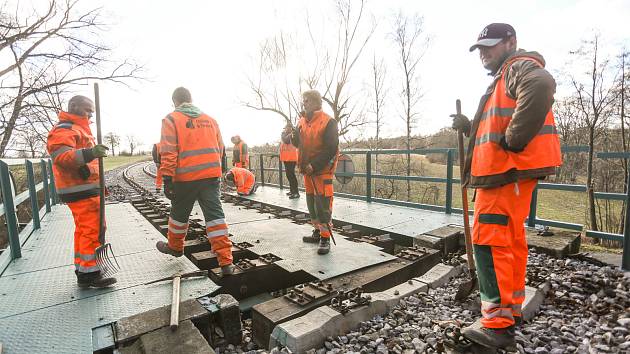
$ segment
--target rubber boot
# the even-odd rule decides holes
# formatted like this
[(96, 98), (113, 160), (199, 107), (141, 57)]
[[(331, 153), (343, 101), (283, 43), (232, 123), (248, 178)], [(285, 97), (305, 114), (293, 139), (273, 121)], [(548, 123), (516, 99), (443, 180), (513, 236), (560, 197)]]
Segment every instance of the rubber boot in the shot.
[(329, 253), (330, 249), (330, 238), (326, 237), (321, 237), (320, 240), (319, 246), (317, 252), (318, 254), (323, 255)]
[(235, 267), (233, 264), (229, 264), (227, 265), (221, 266), (221, 277), (230, 276), (234, 274)]
[(303, 242), (310, 243), (318, 243), (320, 240), (320, 232), (318, 229), (314, 229), (311, 236), (304, 236), (303, 238)]
[(170, 255), (175, 257), (179, 257), (183, 256), (184, 252), (182, 251), (178, 251), (174, 250), (169, 247), (167, 242), (162, 241), (158, 241), (156, 244), (156, 248), (162, 253)]
[(506, 328), (496, 329), (481, 327), (474, 324), (463, 329), (462, 334), (470, 340), (482, 346), (497, 349), (503, 349), (507, 351), (515, 351), (516, 348), (514, 325)]
[(75, 272), (77, 276), (77, 283), (79, 287), (83, 289), (92, 288), (105, 288), (111, 286), (117, 282), (116, 278), (112, 277), (103, 277), (100, 272), (93, 272), (87, 273)]
[(300, 194), (298, 193), (294, 193), (289, 195), (289, 199), (295, 199), (300, 198)]

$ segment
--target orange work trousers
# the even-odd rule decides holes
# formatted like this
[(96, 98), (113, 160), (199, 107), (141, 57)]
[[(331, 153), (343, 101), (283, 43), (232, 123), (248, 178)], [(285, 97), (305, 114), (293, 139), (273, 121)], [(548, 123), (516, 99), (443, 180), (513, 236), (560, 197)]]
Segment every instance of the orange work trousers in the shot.
[(156, 189), (161, 189), (163, 184), (163, 180), (161, 171), (160, 170), (160, 164), (156, 164), (156, 167), (157, 169), (155, 183)]
[(524, 222), (528, 215), (533, 191), (537, 184), (537, 180), (529, 179), (490, 189), (477, 189), (474, 207), (475, 214), (472, 235), (474, 253), (478, 276), (481, 299), (482, 325), (487, 328), (504, 328), (514, 324), (514, 318), (522, 315), (521, 310), (525, 295), (525, 280), (528, 250), (524, 226)]
[(99, 271), (97, 264), (96, 266), (95, 249), (101, 245), (98, 239), (99, 229), (99, 197), (97, 196), (77, 201), (67, 203), (72, 213), (75, 222), (74, 245), (74, 259), (75, 269), (81, 273), (87, 273)]
[(321, 237), (327, 238), (331, 237), (330, 229), (332, 229), (332, 222), (331, 222), (333, 202), (333, 187), (332, 174), (324, 174), (320, 175), (304, 175), (304, 185), (306, 193), (306, 200), (312, 224), (314, 228), (319, 230)]

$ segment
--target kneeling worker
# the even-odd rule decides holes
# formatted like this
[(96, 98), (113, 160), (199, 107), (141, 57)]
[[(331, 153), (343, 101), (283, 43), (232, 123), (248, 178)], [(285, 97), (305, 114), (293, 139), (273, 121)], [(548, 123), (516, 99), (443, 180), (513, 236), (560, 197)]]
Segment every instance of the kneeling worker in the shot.
[(221, 155), (224, 147), (219, 127), (216, 121), (193, 106), (190, 92), (186, 88), (180, 87), (173, 92), (172, 99), (176, 109), (162, 120), (161, 142), (159, 146), (161, 159), (160, 169), (163, 175), (164, 195), (171, 200), (171, 210), (168, 226), (168, 243), (160, 241), (155, 245), (160, 252), (177, 257), (183, 256), (184, 242), (188, 227), (188, 222), (195, 200), (199, 203), (205, 218), (207, 236), (213, 252), (217, 254), (218, 261), (223, 276), (233, 274), (233, 258), (231, 250), (232, 244), (228, 236), (228, 229), (220, 199)]
[(237, 189), (237, 194), (245, 196), (250, 195), (254, 193), (257, 189), (257, 185), (255, 181), (255, 175), (250, 171), (244, 168), (234, 167), (227, 173), (225, 177), (227, 181), (234, 184)]

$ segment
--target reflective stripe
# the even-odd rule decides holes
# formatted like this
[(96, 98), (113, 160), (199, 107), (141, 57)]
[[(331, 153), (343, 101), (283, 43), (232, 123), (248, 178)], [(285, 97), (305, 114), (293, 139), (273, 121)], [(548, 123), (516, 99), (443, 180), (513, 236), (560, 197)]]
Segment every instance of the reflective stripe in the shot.
[(176, 226), (183, 227), (183, 226), (187, 226), (189, 224), (186, 222), (181, 222), (177, 221), (172, 218), (169, 218), (169, 223), (171, 223)]
[(56, 158), (56, 157), (65, 152), (69, 151), (73, 149), (74, 148), (66, 145), (62, 145), (62, 146), (50, 154), (51, 159), (54, 161)]
[[(501, 133), (486, 133), (481, 136), (476, 138), (475, 143), (476, 146), (489, 142), (493, 142), (499, 144), (501, 140), (505, 135)], [(557, 134), (557, 128), (553, 125), (544, 125), (538, 133), (537, 135)]]
[(487, 311), (498, 308), (508, 308), (512, 305), (506, 304), (499, 304), (485, 301), (481, 301), (481, 310), (483, 311)]
[(191, 156), (195, 156), (205, 154), (215, 153), (219, 153), (219, 149), (217, 148), (205, 148), (201, 149), (184, 151), (180, 152), (179, 157), (181, 158), (185, 158)]
[(185, 234), (187, 233), (187, 229), (181, 229), (171, 228), (169, 225), (168, 231), (169, 233), (178, 234)]
[(175, 146), (170, 146), (166, 145), (168, 146), (163, 146), (160, 148), (160, 152), (177, 152), (177, 147)]
[(512, 116), (514, 112), (514, 108), (504, 108), (494, 107), (489, 110), (485, 112), (482, 113), (480, 120), (484, 120), (488, 117), (491, 116), (495, 116), (499, 118), (512, 118)]
[(206, 163), (192, 166), (184, 167), (177, 168), (176, 171), (177, 174), (181, 174), (191, 172), (199, 171), (204, 169), (216, 167), (220, 167), (220, 162), (209, 162), (211, 163)]
[(207, 238), (210, 238), (222, 236), (226, 236), (228, 235), (227, 228), (226, 229), (218, 230), (210, 232), (207, 233)]
[(85, 164), (85, 160), (83, 154), (83, 150), (81, 149), (77, 149), (75, 152), (75, 158), (76, 162), (80, 165), (84, 165)]
[(507, 215), (497, 214), (479, 214), (478, 220), (480, 224), (492, 224), (508, 226), (508, 217)]
[(324, 185), (331, 185), (333, 184), (333, 180), (331, 179), (324, 179), (323, 182)]
[[(169, 136), (161, 135), (161, 140), (171, 143), (176, 144), (177, 142), (177, 141), (176, 137), (172, 136)], [(161, 146), (160, 149), (160, 151), (164, 151), (162, 149), (165, 147)]]
[(206, 222), (206, 226), (208, 227), (217, 226), (215, 225), (225, 224), (225, 219), (216, 219), (214, 220), (213, 220)]
[(519, 291), (514, 291), (512, 295), (514, 297), (525, 297), (525, 290), (517, 290)]
[(508, 318), (513, 320), (513, 317), (512, 310), (510, 309), (501, 308), (493, 311), (492, 312), (488, 312), (482, 311), (482, 314), (483, 318), (490, 319), (498, 317)]
[(95, 272), (100, 270), (99, 266), (95, 265), (96, 266), (84, 266), (76, 264), (75, 265), (75, 269), (79, 272), (84, 273), (88, 273)]
[(71, 129), (73, 125), (73, 123), (68, 122), (65, 122), (57, 124), (57, 128)]
[(79, 258), (83, 261), (91, 261), (96, 259), (95, 255), (94, 254), (90, 255), (82, 254), (78, 252), (75, 252), (75, 258)]
[(91, 184), (86, 184), (73, 186), (65, 188), (58, 188), (57, 191), (58, 194), (67, 194), (77, 192), (85, 191), (99, 188), (99, 185), (95, 183), (89, 183)]

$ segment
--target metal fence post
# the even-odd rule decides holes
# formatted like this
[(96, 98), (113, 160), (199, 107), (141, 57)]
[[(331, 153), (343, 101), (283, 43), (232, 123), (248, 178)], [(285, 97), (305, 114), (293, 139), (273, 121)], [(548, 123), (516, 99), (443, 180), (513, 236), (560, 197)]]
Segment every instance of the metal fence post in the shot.
[(535, 227), (536, 223), (537, 213), (537, 187), (533, 190), (532, 195), (532, 197), (530, 205), (530, 210), (528, 220), (528, 226), (531, 227)]
[(263, 186), (265, 185), (264, 172), (264, 156), (265, 155), (261, 154), (259, 156), (260, 167), (261, 181), (261, 185)]
[(29, 191), (29, 197), (31, 204), (32, 213), (33, 229), (35, 230), (40, 228), (40, 219), (36, 188), (34, 175), (33, 164), (30, 160), (26, 160), (26, 164), (27, 180)]
[(58, 196), (56, 191), (56, 187), (54, 175), (53, 170), (52, 160), (48, 160), (48, 165), (50, 173), (50, 192), (52, 196), (52, 204), (55, 205), (59, 203)]
[(280, 189), (283, 189), (283, 164), (278, 155), (278, 163), (279, 183)]
[(369, 150), (366, 154), (366, 201), (371, 203), (372, 199), (372, 170), (371, 166), (372, 154)]
[(445, 210), (446, 214), (452, 214), (452, 200), (453, 178), (453, 150), (449, 149), (447, 152), (447, 170), (446, 193)]
[(0, 161), (0, 184), (2, 192), (5, 214), (5, 218), (7, 225), (8, 235), (11, 254), (11, 259), (21, 258), (21, 247), (19, 237), (17, 216), (13, 199), (8, 166), (5, 162)]
[(621, 269), (628, 271), (630, 270), (630, 171), (627, 178), (628, 181), (626, 193), (626, 204), (625, 217), (624, 228), (623, 251)]
[(41, 168), (43, 187), (44, 199), (46, 208), (46, 212), (50, 212), (51, 210), (50, 194), (49, 190), (48, 177), (47, 165), (46, 160), (42, 159), (40, 164)]

